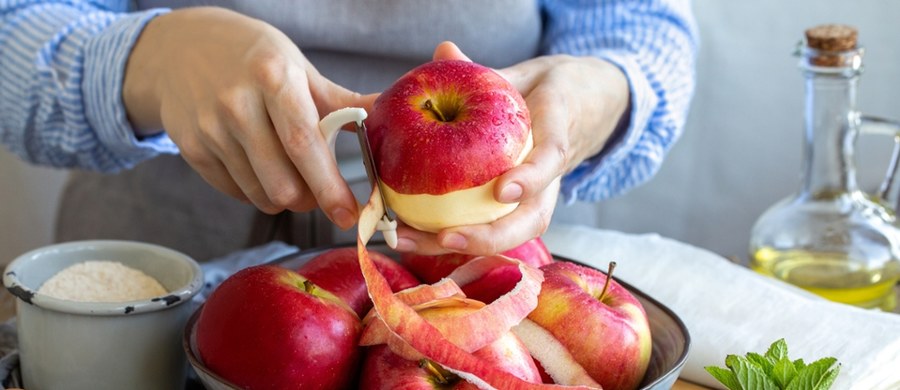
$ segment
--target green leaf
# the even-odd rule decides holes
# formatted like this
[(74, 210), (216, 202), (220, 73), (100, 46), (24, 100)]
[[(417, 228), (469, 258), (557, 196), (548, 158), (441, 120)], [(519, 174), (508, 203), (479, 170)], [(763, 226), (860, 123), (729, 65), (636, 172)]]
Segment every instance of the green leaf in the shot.
[(774, 362), (787, 358), (788, 354), (788, 350), (787, 345), (785, 339), (782, 338), (776, 341), (770, 346), (765, 355), (769, 358)]
[(799, 371), (796, 377), (785, 390), (816, 390), (827, 389), (834, 380), (838, 373), (832, 373), (830, 369), (836, 362), (836, 359), (831, 357), (821, 359), (809, 364), (803, 369)]
[(764, 354), (749, 352), (746, 356), (732, 355), (727, 355), (725, 359), (725, 368), (712, 366), (705, 367), (706, 371), (730, 390), (828, 390), (833, 384), (839, 374), (840, 364), (833, 368), (837, 360), (831, 357), (820, 359), (807, 365), (803, 359), (790, 360), (788, 356), (788, 349), (784, 338), (773, 343)]
[(840, 363), (834, 369), (830, 370), (824, 375), (822, 379), (819, 383), (814, 390), (828, 390), (832, 386), (840, 371)]
[(740, 384), (732, 371), (724, 368), (713, 366), (708, 366), (704, 369), (713, 376), (717, 380), (730, 390), (743, 390)]
[(780, 388), (765, 372), (762, 368), (754, 364), (748, 358), (732, 355), (733, 358), (731, 362), (726, 359), (726, 364), (730, 366), (735, 373), (735, 375), (742, 388), (746, 390), (780, 390)]
[(782, 389), (787, 387), (787, 386), (796, 376), (798, 371), (793, 363), (792, 363), (786, 356), (774, 364), (771, 376)]
[(766, 375), (771, 377), (774, 365), (777, 360), (770, 360), (770, 358), (766, 356), (761, 355), (757, 353), (751, 352), (746, 354), (747, 359), (758, 367), (762, 368)]

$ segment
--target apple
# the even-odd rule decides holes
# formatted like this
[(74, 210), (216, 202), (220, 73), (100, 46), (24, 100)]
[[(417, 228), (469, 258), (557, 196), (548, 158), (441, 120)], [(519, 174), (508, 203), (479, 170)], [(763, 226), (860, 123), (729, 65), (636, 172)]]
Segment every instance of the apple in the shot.
[[(372, 302), (368, 295), (367, 287), (359, 266), (357, 247), (346, 247), (327, 250), (297, 268), (297, 272), (307, 278), (318, 286), (327, 290), (344, 300), (356, 313), (361, 319), (372, 308)], [(370, 251), (370, 255), (380, 273), (386, 278), (391, 289), (395, 292), (420, 285), (420, 281), (402, 265), (380, 252)]]
[(512, 290), (517, 283), (521, 280), (521, 273), (517, 267), (512, 265), (504, 265), (496, 268), (477, 279), (460, 287), (463, 293), (466, 297), (486, 303), (491, 303), (501, 296)]
[(562, 376), (575, 377), (586, 375), (607, 390), (624, 389), (634, 389), (638, 387), (648, 367), (651, 351), (651, 337), (648, 319), (642, 305), (628, 290), (600, 271), (570, 262), (557, 262), (541, 267), (544, 277), (537, 306), (516, 329), (516, 333), (530, 348), (534, 356), (556, 383), (566, 385), (582, 384), (587, 385), (591, 383), (572, 383)]
[(518, 205), (497, 202), (493, 195), (496, 178), (522, 162), (533, 147), (530, 118), (524, 99), (512, 84), (488, 67), (462, 60), (438, 60), (423, 64), (409, 71), (378, 96), (366, 121), (369, 138), (381, 183), (382, 194), (401, 221), (419, 230), (433, 232), (453, 226), (491, 222), (511, 212)]
[[(434, 256), (430, 255), (423, 255), (405, 252), (401, 254), (400, 261), (404, 267), (426, 283), (434, 283), (450, 274), (453, 270), (477, 257), (472, 255), (452, 253)], [(536, 237), (514, 248), (500, 253), (502, 255), (519, 260), (534, 267), (540, 267), (554, 261), (550, 252), (540, 237)]]
[(208, 298), (202, 308), (196, 324), (196, 341), (201, 360), (212, 371), (240, 388), (269, 389), (301, 388), (306, 389), (340, 389), (352, 386), (357, 375), (360, 357), (359, 339), (362, 325), (354, 311), (338, 297), (314, 285), (307, 279), (291, 270), (274, 265), (260, 265), (243, 269), (226, 279)]
[[(360, 376), (360, 389), (374, 390), (381, 389), (405, 389), (409, 390), (426, 389), (478, 389), (475, 385), (458, 375), (427, 359), (411, 360), (394, 353), (385, 343), (368, 347)], [(508, 331), (491, 343), (473, 352), (474, 356), (478, 358), (485, 364), (491, 365), (530, 383), (543, 383), (537, 367), (529, 352), (513, 333)], [(465, 314), (475, 309), (471, 306), (453, 305), (448, 306), (438, 305), (418, 312), (427, 320), (436, 322), (449, 317)], [(442, 333), (457, 331), (457, 329), (442, 329)]]

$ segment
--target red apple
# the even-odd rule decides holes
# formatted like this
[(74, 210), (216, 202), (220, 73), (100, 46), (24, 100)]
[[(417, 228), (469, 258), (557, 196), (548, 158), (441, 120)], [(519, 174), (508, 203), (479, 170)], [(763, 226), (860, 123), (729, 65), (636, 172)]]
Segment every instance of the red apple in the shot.
[(357, 374), (360, 349), (357, 345), (361, 330), (360, 319), (340, 298), (312, 284), (305, 278), (291, 270), (273, 265), (261, 265), (243, 269), (227, 279), (211, 294), (202, 308), (196, 326), (196, 342), (201, 359), (208, 368), (223, 378), (242, 388), (265, 389), (301, 388), (306, 389), (338, 389), (350, 387)]
[[(431, 284), (445, 277), (458, 267), (468, 262), (477, 256), (455, 253), (433, 256), (410, 253), (402, 253), (400, 259), (401, 263), (411, 272), (424, 282)], [(536, 237), (512, 249), (499, 253), (502, 255), (519, 260), (534, 267), (540, 267), (554, 261), (550, 252), (540, 237)]]
[[(517, 327), (516, 334), (531, 348), (533, 353), (556, 383), (568, 385), (589, 383), (572, 383), (561, 376), (576, 377), (585, 374), (608, 390), (625, 389), (634, 389), (638, 387), (649, 364), (651, 349), (651, 337), (647, 316), (640, 302), (626, 289), (611, 278), (607, 287), (607, 276), (601, 272), (591, 268), (568, 262), (556, 262), (540, 268), (544, 273), (544, 279), (538, 299), (538, 306), (527, 316), (530, 321), (525, 321)], [(555, 348), (557, 355), (550, 358), (544, 352)]]
[(400, 220), (419, 230), (435, 232), (450, 226), (490, 222), (512, 211), (518, 205), (498, 203), (493, 196), (495, 178), (522, 162), (532, 147), (530, 116), (522, 96), (507, 80), (491, 69), (471, 62), (458, 60), (439, 60), (420, 65), (405, 74), (377, 98), (366, 123), (385, 198)]
[(460, 287), (466, 297), (486, 303), (491, 303), (502, 295), (510, 291), (521, 279), (521, 273), (517, 267), (513, 265), (504, 265), (494, 269), (477, 279)]
[[(357, 251), (355, 247), (332, 249), (322, 253), (300, 266), (297, 271), (318, 286), (327, 290), (344, 300), (357, 314), (361, 319), (372, 308), (372, 302), (368, 295), (367, 287), (359, 266)], [(400, 264), (382, 253), (371, 251), (370, 255), (378, 270), (387, 280), (391, 288), (395, 292), (419, 285), (419, 280)]]
[[(396, 354), (385, 344), (368, 347), (360, 378), (360, 388), (369, 390), (384, 389), (405, 389), (409, 390), (426, 389), (477, 389), (475, 385), (428, 360), (409, 360)], [(492, 343), (475, 351), (473, 355), (481, 359), (485, 364), (492, 365), (521, 379), (533, 383), (542, 383), (539, 371), (529, 352), (513, 333), (507, 332)], [(429, 321), (440, 321), (441, 317), (451, 316), (464, 314), (474, 309), (472, 307), (457, 306), (426, 309), (419, 313)], [(455, 330), (445, 329), (441, 333)]]

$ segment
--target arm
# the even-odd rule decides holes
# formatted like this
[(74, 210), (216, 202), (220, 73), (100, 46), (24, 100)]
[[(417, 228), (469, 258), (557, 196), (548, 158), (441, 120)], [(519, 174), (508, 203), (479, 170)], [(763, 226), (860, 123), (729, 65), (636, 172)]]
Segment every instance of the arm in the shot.
[(694, 86), (694, 64), (698, 36), (688, 0), (655, 1), (595, 1), (596, 5), (576, 5), (574, 1), (546, 1), (546, 31), (542, 50), (549, 55), (563, 53), (580, 56), (595, 56), (616, 65), (627, 76), (630, 92), (630, 112), (623, 119), (622, 124), (601, 152), (578, 164), (562, 181), (562, 196), (569, 202), (576, 200), (595, 201), (617, 196), (650, 179), (658, 170), (666, 153), (682, 132)]
[(32, 1), (0, 0), (0, 70), (0, 132), (0, 141), (13, 152), (29, 162), (58, 167), (74, 167), (109, 172), (128, 168), (160, 153), (174, 153), (178, 150), (165, 135), (136, 139), (127, 119), (121, 97), (121, 87), (128, 53), (146, 23), (165, 10), (153, 10), (137, 13), (126, 13), (127, 1), (88, 2), (80, 1), (39, 3)]
[(318, 207), (345, 230), (355, 223), (357, 204), (317, 129), (318, 115), (342, 107), (365, 105), (371, 100), (336, 85), (319, 74), (284, 34), (263, 22), (221, 8), (205, 7), (125, 13), (126, 0), (105, 5), (78, 1), (43, 4), (0, 0), (0, 67), (15, 70), (0, 75), (0, 108), (3, 112), (0, 141), (28, 161), (61, 167), (77, 167), (103, 171), (122, 170), (162, 153), (178, 153), (212, 186), (269, 214), (284, 210), (305, 211)]

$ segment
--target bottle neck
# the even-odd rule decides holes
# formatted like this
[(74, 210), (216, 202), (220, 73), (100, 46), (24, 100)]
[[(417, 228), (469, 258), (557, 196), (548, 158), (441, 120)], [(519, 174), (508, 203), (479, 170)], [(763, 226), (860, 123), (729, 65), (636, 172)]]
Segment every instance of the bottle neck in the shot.
[(839, 194), (857, 190), (853, 157), (859, 118), (856, 109), (856, 90), (858, 82), (858, 73), (847, 74), (821, 73), (814, 70), (806, 70), (805, 132), (804, 181), (804, 193), (809, 196), (818, 197), (831, 197)]

